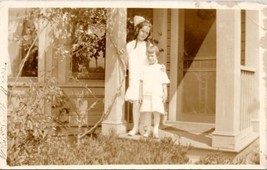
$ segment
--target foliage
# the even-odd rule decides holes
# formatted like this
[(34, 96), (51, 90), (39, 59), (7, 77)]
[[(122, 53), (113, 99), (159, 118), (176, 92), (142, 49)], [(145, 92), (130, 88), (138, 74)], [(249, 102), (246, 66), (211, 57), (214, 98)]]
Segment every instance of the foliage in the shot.
[[(48, 140), (40, 145), (35, 145), (29, 154), (22, 160), (20, 162), (14, 161), (9, 162), (10, 166), (26, 164), (29, 165), (75, 165), (120, 164), (185, 164), (189, 161), (186, 155), (187, 148), (175, 144), (171, 139), (167, 138), (157, 141), (150, 139), (136, 141), (132, 140), (119, 138), (114, 134), (110, 134), (109, 136), (98, 135), (97, 137), (93, 136), (88, 136), (84, 138), (78, 143), (69, 137), (55, 137)], [(11, 157), (15, 155), (10, 155)]]
[[(70, 111), (74, 112), (76, 121), (79, 127), (84, 124), (84, 118), (86, 115), (86, 110), (90, 110), (93, 106), (88, 108), (87, 102), (81, 94), (79, 97), (79, 101), (73, 105), (70, 100), (65, 94), (63, 90), (58, 87), (55, 78), (51, 78), (44, 83), (35, 83), (33, 82), (29, 83), (29, 88), (22, 93), (16, 94), (16, 90), (9, 93), (9, 103), (7, 125), (7, 134), (8, 144), (7, 148), (8, 154), (7, 162), (16, 162), (20, 163), (25, 161), (26, 157), (29, 157), (34, 149), (37, 149), (44, 144), (48, 142), (55, 136), (69, 133), (71, 128), (69, 126), (68, 116)], [(49, 113), (50, 108), (52, 109), (51, 113)]]
[(200, 158), (200, 160), (195, 163), (198, 164), (202, 164), (207, 165), (207, 164), (211, 165), (222, 164), (231, 164), (232, 160), (232, 159), (225, 156), (220, 152), (214, 151), (215, 152), (210, 152), (206, 155), (204, 157)]
[(235, 157), (230, 157), (225, 155), (221, 152), (218, 151), (210, 152), (203, 157), (202, 157), (195, 163), (198, 164), (210, 165), (225, 164), (259, 164), (260, 162), (259, 153), (259, 149), (254, 150), (254, 151), (244, 155)]
[[(21, 46), (22, 46), (21, 57), (25, 59), (25, 64), (23, 61), (23, 68), (19, 74), (22, 76), (37, 76), (38, 44), (36, 40), (37, 34), (41, 32), (39, 27), (50, 27), (52, 31), (49, 38), (52, 38), (53, 47), (59, 56), (72, 58), (72, 72), (76, 73), (79, 72), (83, 74), (87, 74), (90, 72), (103, 72), (105, 68), (101, 65), (98, 65), (98, 60), (100, 57), (105, 58), (106, 40), (106, 9), (102, 8), (33, 8), (25, 10), (25, 15), (22, 20), (18, 19), (20, 29), (16, 29), (18, 30), (22, 29), (22, 31), (16, 31), (13, 40), (20, 42)], [(93, 60), (96, 65), (90, 68), (90, 61)], [(30, 48), (32, 42), (35, 42), (34, 47)], [(24, 57), (29, 53), (28, 57)]]
[(30, 87), (25, 93), (21, 94), (17, 94), (10, 92), (9, 97), (9, 103), (10, 101), (8, 112), (7, 127), (8, 149), (8, 155), (14, 155), (9, 157), (8, 161), (14, 162), (20, 162), (24, 160), (25, 156), (29, 155), (34, 146), (46, 141), (51, 133), (50, 132), (52, 128), (52, 121), (51, 117), (44, 112), (44, 103), (45, 101), (52, 104), (56, 98), (59, 98), (62, 94), (59, 88), (53, 85), (55, 81), (50, 80), (45, 84), (41, 85), (37, 83), (30, 83)]
[(260, 164), (260, 156), (259, 152), (253, 152), (251, 157), (250, 160), (253, 164)]

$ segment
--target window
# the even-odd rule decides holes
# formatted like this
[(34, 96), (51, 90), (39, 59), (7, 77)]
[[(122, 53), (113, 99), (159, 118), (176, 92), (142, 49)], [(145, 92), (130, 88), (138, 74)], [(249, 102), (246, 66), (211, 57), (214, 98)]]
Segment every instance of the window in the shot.
[[(83, 18), (77, 21), (76, 25), (74, 26), (75, 32), (74, 30), (72, 49), (72, 76), (81, 79), (104, 79), (105, 65), (106, 36), (106, 10), (101, 8), (96, 8), (92, 9), (78, 9), (84, 12), (79, 17)], [(88, 20), (84, 20), (87, 16)], [(85, 14), (90, 13), (87, 15)]]
[[(15, 8), (9, 10), (9, 63), (11, 64), (8, 75), (12, 78), (16, 77), (18, 74), (22, 77), (29, 77), (38, 78), (38, 33), (38, 28), (39, 16), (43, 17), (49, 21), (54, 33), (48, 36), (56, 38), (66, 37), (64, 38), (70, 41), (70, 45), (68, 41), (66, 52), (71, 55), (70, 64), (71, 62), (71, 76), (80, 79), (104, 80), (105, 70), (106, 32), (106, 9), (102, 8), (55, 8), (53, 9)], [(53, 54), (47, 54), (53, 57), (53, 61), (59, 60), (57, 52), (60, 51), (62, 44), (56, 44), (55, 41), (51, 41), (53, 49)], [(50, 67), (46, 64), (51, 64), (51, 62), (46, 62), (46, 58), (41, 65), (45, 65), (44, 69)], [(65, 67), (59, 67), (52, 71), (55, 71)], [(52, 19), (48, 17), (52, 15)], [(60, 37), (55, 36), (56, 34)]]
[[(9, 43), (8, 45), (9, 55), (10, 64), (11, 64), (8, 74), (9, 77), (16, 77), (18, 73), (20, 77), (38, 77), (38, 50), (37, 29), (37, 25), (36, 20), (32, 19), (30, 14), (30, 10), (24, 9), (9, 9), (9, 21), (8, 30), (9, 35), (8, 39)], [(23, 65), (21, 72), (20, 67), (28, 53), (27, 59)]]

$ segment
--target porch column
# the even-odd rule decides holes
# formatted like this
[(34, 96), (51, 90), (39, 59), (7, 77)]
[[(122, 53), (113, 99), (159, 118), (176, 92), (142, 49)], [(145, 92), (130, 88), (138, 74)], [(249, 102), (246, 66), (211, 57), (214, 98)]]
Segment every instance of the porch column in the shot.
[[(105, 95), (104, 104), (105, 102), (104, 111), (107, 112), (111, 106), (110, 112), (106, 120), (102, 122), (102, 134), (109, 134), (112, 129), (116, 134), (126, 133), (126, 123), (124, 115), (125, 108), (124, 107), (124, 99), (125, 89), (124, 72), (122, 64), (120, 62), (119, 50), (125, 49), (126, 41), (126, 29), (127, 13), (127, 9), (123, 8), (117, 8), (113, 9), (108, 9), (107, 16), (107, 24), (106, 43), (105, 80)], [(121, 86), (122, 82), (124, 84)], [(115, 103), (112, 105), (113, 101)]]
[(259, 32), (260, 38), (260, 46), (259, 67), (259, 80), (258, 78), (259, 84), (259, 97), (260, 101), (259, 114), (260, 120), (259, 124), (260, 130), (259, 128), (260, 135), (259, 139), (260, 145), (260, 164), (266, 167), (267, 167), (267, 161), (266, 157), (267, 153), (267, 106), (267, 93), (266, 89), (267, 83), (266, 75), (267, 69), (267, 50), (266, 46), (267, 34), (267, 27), (266, 23), (267, 19), (267, 8), (263, 8), (265, 9), (259, 10), (259, 25), (263, 26), (264, 30), (261, 26)]
[(181, 82), (183, 74), (183, 64), (184, 42), (184, 10), (180, 9), (171, 9), (171, 35), (170, 40), (171, 38), (170, 57), (170, 81), (171, 79), (169, 94), (169, 115), (168, 120), (171, 121), (177, 121), (181, 112), (182, 107), (181, 102), (181, 97), (182, 87)]
[(260, 56), (259, 51), (260, 44), (259, 42), (260, 38), (259, 35), (260, 27), (255, 23), (259, 23), (259, 11), (257, 10), (247, 10), (245, 11), (246, 21), (246, 29), (245, 27), (246, 32), (244, 33), (246, 33), (245, 38), (246, 36), (245, 45), (245, 65), (251, 67), (255, 68), (254, 80), (256, 81), (253, 81), (254, 87), (253, 96), (251, 96), (252, 100), (251, 109), (250, 110), (250, 114), (252, 114), (252, 122), (253, 130), (256, 132), (260, 131), (259, 130), (259, 100), (260, 102), (259, 95), (259, 60)]
[(215, 130), (212, 136), (212, 146), (215, 147), (232, 150), (239, 150), (241, 141), (239, 128), (240, 118), (240, 78), (241, 44), (241, 14), (240, 10), (217, 10), (217, 60), (216, 83), (216, 109)]

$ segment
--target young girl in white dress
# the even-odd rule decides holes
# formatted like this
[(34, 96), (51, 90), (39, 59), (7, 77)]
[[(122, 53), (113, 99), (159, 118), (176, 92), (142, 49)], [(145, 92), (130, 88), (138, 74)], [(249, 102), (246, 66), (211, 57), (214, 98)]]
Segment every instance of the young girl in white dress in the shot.
[(147, 137), (150, 135), (151, 117), (153, 112), (154, 122), (153, 136), (157, 138), (159, 137), (158, 130), (159, 130), (160, 116), (165, 114), (164, 103), (166, 102), (168, 94), (167, 93), (167, 84), (171, 82), (170, 81), (165, 71), (162, 70), (166, 70), (165, 69), (163, 65), (158, 63), (157, 57), (159, 53), (159, 48), (158, 50), (157, 46), (151, 45), (147, 50), (147, 58), (149, 65), (145, 66), (140, 76), (140, 96), (141, 110), (141, 115), (145, 115), (145, 119), (147, 124), (147, 129), (144, 135), (143, 136)]
[(128, 60), (129, 80), (129, 86), (126, 92), (125, 96), (125, 100), (130, 102), (133, 103), (133, 124), (134, 124), (132, 129), (128, 134), (132, 136), (138, 134), (136, 133), (140, 132), (140, 134), (144, 134), (144, 119), (141, 115), (141, 119), (140, 117), (140, 113), (139, 92), (140, 78), (140, 74), (142, 71), (144, 66), (148, 65), (147, 57), (146, 54), (147, 48), (150, 44), (149, 38), (151, 34), (152, 29), (152, 25), (149, 21), (144, 18), (140, 16), (135, 16), (134, 18), (135, 34), (135, 38), (134, 40), (129, 42), (126, 47), (128, 56)]

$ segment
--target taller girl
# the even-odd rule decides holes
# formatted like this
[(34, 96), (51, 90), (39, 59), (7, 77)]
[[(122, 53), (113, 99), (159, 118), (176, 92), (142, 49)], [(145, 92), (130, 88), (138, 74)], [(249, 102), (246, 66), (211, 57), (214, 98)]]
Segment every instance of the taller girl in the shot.
[(146, 53), (147, 48), (150, 44), (151, 35), (152, 29), (152, 25), (149, 21), (144, 18), (140, 16), (135, 16), (134, 19), (135, 34), (135, 38), (134, 40), (129, 42), (126, 47), (128, 56), (128, 60), (129, 80), (129, 86), (126, 92), (125, 96), (125, 100), (130, 102), (133, 103), (133, 123), (134, 125), (132, 129), (128, 134), (132, 136), (138, 133), (139, 131), (142, 135), (144, 132), (143, 125), (144, 127), (144, 121), (143, 114), (140, 115), (139, 91), (140, 79), (140, 75), (142, 71), (144, 66), (149, 64), (148, 63)]

